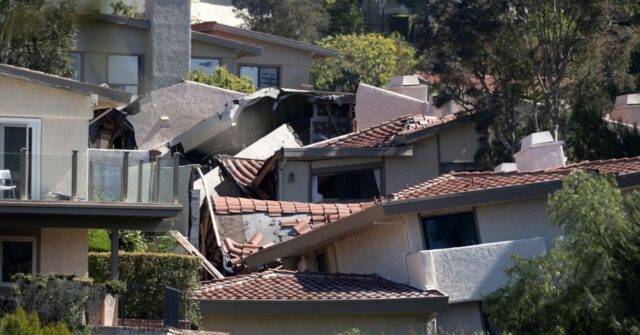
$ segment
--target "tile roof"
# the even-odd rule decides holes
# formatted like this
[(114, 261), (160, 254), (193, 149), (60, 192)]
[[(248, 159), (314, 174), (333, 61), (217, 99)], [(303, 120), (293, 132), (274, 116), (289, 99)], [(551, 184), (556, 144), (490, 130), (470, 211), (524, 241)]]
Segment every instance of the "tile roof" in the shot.
[(516, 171), (508, 172), (463, 172), (446, 174), (405, 189), (393, 194), (393, 199), (400, 200), (453, 194), (466, 192), (532, 184), (553, 181), (558, 181), (570, 174), (576, 169), (585, 170), (594, 169), (604, 173), (624, 174), (640, 172), (640, 157), (594, 161), (587, 161), (579, 163), (570, 164), (564, 167), (544, 170), (523, 172)]
[(265, 162), (264, 160), (249, 159), (223, 155), (217, 155), (215, 158), (227, 173), (239, 184), (246, 187), (250, 187)]
[(192, 295), (193, 299), (214, 300), (278, 300), (299, 301), (303, 300), (324, 301), (397, 299), (444, 297), (442, 293), (436, 290), (423, 291), (409, 286), (400, 284), (372, 275), (338, 274), (298, 272), (283, 270), (270, 270), (254, 273), (221, 279), (203, 283), (203, 287), (194, 291)]
[(323, 148), (327, 147), (346, 148), (369, 147), (393, 147), (402, 146), (405, 144), (394, 141), (396, 136), (406, 135), (422, 129), (430, 128), (456, 119), (456, 115), (449, 115), (441, 118), (421, 115), (405, 115), (384, 122), (369, 128), (310, 145), (307, 147), (314, 147)]

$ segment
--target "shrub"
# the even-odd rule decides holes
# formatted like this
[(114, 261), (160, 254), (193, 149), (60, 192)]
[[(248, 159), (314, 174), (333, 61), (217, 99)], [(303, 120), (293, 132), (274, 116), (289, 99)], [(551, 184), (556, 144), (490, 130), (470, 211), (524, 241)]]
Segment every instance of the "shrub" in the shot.
[[(199, 261), (196, 257), (173, 254), (132, 253), (120, 253), (120, 279), (126, 283), (128, 293), (123, 297), (124, 303), (124, 317), (131, 318), (154, 319), (162, 319), (163, 313), (164, 286), (169, 286), (184, 291), (199, 287), (200, 266)], [(111, 277), (111, 266), (110, 253), (89, 253), (89, 274), (98, 282), (107, 282)], [(195, 311), (189, 310), (191, 321)]]
[(13, 277), (16, 283), (14, 287), (14, 296), (20, 308), (31, 314), (37, 313), (43, 325), (62, 323), (71, 326), (74, 330), (78, 324), (86, 304), (89, 300), (96, 299), (107, 293), (117, 294), (123, 291), (124, 285), (116, 281), (107, 281), (103, 284), (96, 285), (91, 278), (82, 279), (74, 275), (55, 273), (48, 274), (18, 274)]
[(62, 323), (58, 323), (42, 327), (37, 313), (33, 312), (28, 315), (22, 308), (19, 308), (14, 314), (8, 315), (0, 321), (0, 334), (7, 335), (72, 335), (71, 331)]
[(106, 252), (110, 251), (111, 245), (110, 237), (107, 231), (103, 229), (89, 229), (89, 251), (98, 251)]
[(240, 92), (247, 93), (252, 93), (256, 91), (251, 80), (248, 76), (239, 77), (228, 71), (225, 66), (220, 66), (211, 74), (204, 73), (203, 71), (190, 71), (185, 79), (208, 85)]

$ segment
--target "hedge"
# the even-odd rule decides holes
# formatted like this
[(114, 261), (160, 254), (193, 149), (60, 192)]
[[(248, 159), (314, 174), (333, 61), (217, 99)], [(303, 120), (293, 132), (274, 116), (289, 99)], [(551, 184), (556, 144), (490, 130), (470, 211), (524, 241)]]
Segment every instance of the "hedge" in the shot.
[[(189, 290), (199, 286), (200, 268), (199, 261), (196, 257), (165, 253), (161, 254), (151, 253), (119, 253), (120, 265), (120, 280), (126, 283), (127, 291), (121, 298), (124, 302), (124, 317), (129, 318), (152, 319), (163, 319), (164, 286), (169, 286), (181, 290)], [(97, 253), (89, 252), (89, 275), (97, 282), (103, 283), (111, 280), (111, 261), (109, 253)]]

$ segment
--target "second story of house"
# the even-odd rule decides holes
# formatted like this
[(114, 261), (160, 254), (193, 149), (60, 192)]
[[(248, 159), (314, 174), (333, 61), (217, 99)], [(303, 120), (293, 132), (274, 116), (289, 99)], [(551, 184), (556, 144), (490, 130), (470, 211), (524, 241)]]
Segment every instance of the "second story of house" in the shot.
[(191, 3), (187, 0), (147, 0), (133, 2), (134, 15), (126, 16), (113, 14), (109, 9), (108, 1), (95, 4), (89, 1), (82, 1), (77, 39), (71, 57), (77, 80), (98, 84), (107, 84), (111, 87), (139, 95), (178, 83), (184, 79), (190, 69), (199, 70), (210, 73), (220, 66), (224, 66), (235, 75), (249, 76), (256, 87), (277, 87), (301, 88), (309, 85), (309, 70), (314, 60), (326, 57), (337, 57), (336, 51), (296, 41), (212, 22), (191, 25)]

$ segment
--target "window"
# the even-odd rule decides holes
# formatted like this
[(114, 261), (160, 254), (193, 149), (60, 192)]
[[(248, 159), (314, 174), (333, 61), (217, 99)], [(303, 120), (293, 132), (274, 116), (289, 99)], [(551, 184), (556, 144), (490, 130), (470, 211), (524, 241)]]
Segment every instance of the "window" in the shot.
[(254, 85), (259, 88), (271, 87), (275, 87), (279, 86), (279, 68), (275, 67), (269, 67), (247, 66), (240, 66), (240, 72), (239, 70), (240, 77), (245, 76), (245, 75), (249, 77)]
[(78, 52), (71, 52), (70, 55), (70, 65), (74, 72), (73, 79), (80, 81), (84, 80), (83, 79), (82, 72), (82, 54)]
[(20, 193), (22, 182), (20, 158), (21, 148), (27, 148), (29, 168), (27, 178), (30, 184), (27, 188), (29, 192), (28, 197), (33, 200), (38, 200), (40, 196), (40, 173), (41, 121), (37, 119), (19, 118), (0, 118), (0, 170), (5, 172), (8, 171), (9, 178), (0, 181), (4, 185), (16, 186), (12, 190), (0, 191), (0, 199), (15, 198), (20, 198)]
[(323, 252), (316, 254), (316, 258), (317, 272), (322, 273), (327, 273), (328, 271), (328, 266), (326, 256), (327, 255)]
[(341, 172), (320, 174), (312, 176), (313, 202), (331, 201), (358, 200), (371, 200), (382, 195), (380, 169), (361, 169)]
[(133, 55), (108, 55), (108, 68), (107, 81), (110, 87), (126, 91), (133, 94), (139, 94), (140, 61), (140, 57)]
[(35, 272), (35, 239), (30, 239), (26, 238), (22, 239), (18, 238), (0, 238), (0, 259), (1, 265), (0, 265), (2, 280), (3, 283), (12, 282), (11, 277), (18, 273), (31, 273)]
[(478, 244), (475, 222), (473, 213), (465, 213), (461, 214), (456, 214), (439, 216), (437, 217), (423, 218), (423, 224), (427, 249), (439, 249), (465, 246)]
[(194, 72), (200, 70), (207, 74), (212, 74), (220, 65), (220, 59), (198, 58), (191, 58), (191, 68)]

